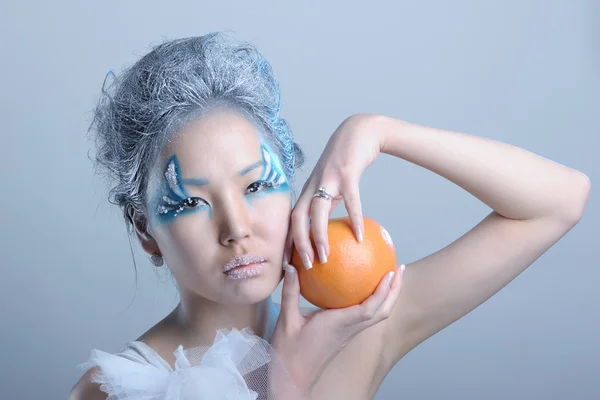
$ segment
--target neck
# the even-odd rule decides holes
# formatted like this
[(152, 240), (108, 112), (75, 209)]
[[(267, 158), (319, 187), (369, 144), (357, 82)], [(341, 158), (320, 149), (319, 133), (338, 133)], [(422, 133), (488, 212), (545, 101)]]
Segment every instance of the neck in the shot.
[(182, 340), (189, 346), (210, 345), (214, 340), (217, 329), (223, 328), (228, 329), (235, 328), (239, 330), (249, 327), (256, 335), (264, 338), (267, 333), (267, 322), (272, 301), (270, 297), (258, 303), (243, 305), (226, 305), (217, 303), (201, 297), (182, 296), (181, 301), (172, 313), (169, 318), (176, 327)]

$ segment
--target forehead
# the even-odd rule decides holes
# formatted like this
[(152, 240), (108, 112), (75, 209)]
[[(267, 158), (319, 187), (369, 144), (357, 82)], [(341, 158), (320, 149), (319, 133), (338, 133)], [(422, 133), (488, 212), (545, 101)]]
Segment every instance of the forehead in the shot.
[(177, 157), (183, 175), (187, 177), (203, 176), (207, 178), (214, 177), (223, 178), (241, 170), (251, 164), (261, 160), (261, 139), (259, 131), (255, 125), (239, 113), (227, 110), (214, 110), (189, 123), (168, 142), (161, 155), (161, 166), (164, 166), (168, 159), (174, 155)]

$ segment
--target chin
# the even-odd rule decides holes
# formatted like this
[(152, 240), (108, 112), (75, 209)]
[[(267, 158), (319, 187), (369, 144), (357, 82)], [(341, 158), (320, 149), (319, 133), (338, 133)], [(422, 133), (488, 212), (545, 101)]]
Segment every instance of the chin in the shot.
[(272, 272), (276, 271), (268, 271), (272, 273), (267, 273), (257, 276), (251, 278), (235, 279), (225, 281), (226, 287), (222, 292), (225, 297), (225, 302), (229, 304), (236, 304), (240, 305), (255, 304), (265, 300), (272, 295), (281, 280), (282, 274), (277, 275)]

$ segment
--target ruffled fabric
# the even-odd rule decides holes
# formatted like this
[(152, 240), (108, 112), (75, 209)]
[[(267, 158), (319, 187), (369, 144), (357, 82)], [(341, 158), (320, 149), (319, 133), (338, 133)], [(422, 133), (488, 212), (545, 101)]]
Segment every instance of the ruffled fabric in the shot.
[(302, 399), (299, 392), (269, 343), (256, 335), (249, 329), (239, 330), (235, 329), (229, 330), (218, 330), (213, 345), (186, 349), (180, 345), (174, 353), (176, 358), (175, 369), (148, 347), (134, 352), (130, 351), (116, 354), (111, 354), (98, 350), (92, 350), (90, 359), (77, 367), (86, 371), (94, 367), (99, 367), (99, 371), (92, 376), (92, 381), (101, 385), (100, 389), (108, 395), (108, 400), (218, 400), (259, 400)]

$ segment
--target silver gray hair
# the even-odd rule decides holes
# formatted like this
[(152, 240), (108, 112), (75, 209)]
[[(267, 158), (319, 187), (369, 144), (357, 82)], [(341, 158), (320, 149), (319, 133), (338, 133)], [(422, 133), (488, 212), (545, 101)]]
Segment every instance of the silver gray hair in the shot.
[(130, 208), (146, 216), (146, 189), (150, 172), (165, 142), (189, 120), (216, 104), (225, 105), (242, 111), (260, 126), (263, 137), (279, 156), (288, 181), (293, 182), (295, 170), (304, 164), (303, 152), (295, 141), (287, 123), (280, 115), (281, 104), (279, 86), (274, 76), (270, 65), (254, 46), (246, 42), (235, 40), (219, 31), (202, 36), (168, 41), (157, 46), (118, 76), (109, 71), (102, 88), (102, 94), (94, 110), (94, 118), (89, 130), (95, 132), (96, 150), (96, 167), (116, 183), (110, 190), (109, 201), (122, 209), (126, 223), (131, 223), (129, 216)]

